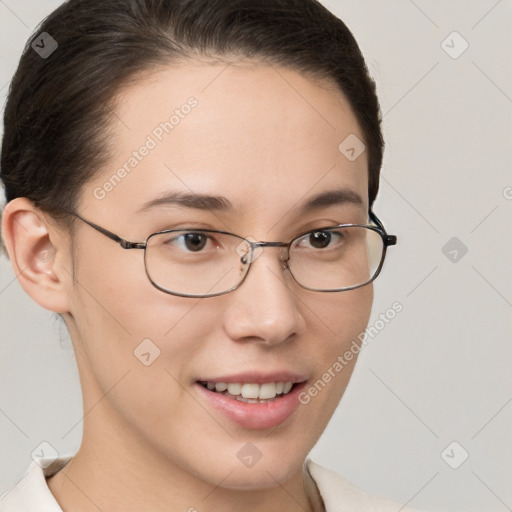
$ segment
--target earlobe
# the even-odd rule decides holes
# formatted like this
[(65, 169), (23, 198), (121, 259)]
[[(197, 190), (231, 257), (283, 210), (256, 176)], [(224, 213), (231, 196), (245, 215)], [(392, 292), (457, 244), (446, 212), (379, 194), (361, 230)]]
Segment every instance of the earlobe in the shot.
[(2, 217), (2, 235), (13, 269), (20, 284), (27, 293), (40, 305), (46, 309), (59, 313), (68, 312), (67, 279), (70, 275), (58, 264), (63, 260), (64, 238), (57, 233), (56, 229), (50, 226), (44, 214), (27, 198), (17, 198), (6, 204)]

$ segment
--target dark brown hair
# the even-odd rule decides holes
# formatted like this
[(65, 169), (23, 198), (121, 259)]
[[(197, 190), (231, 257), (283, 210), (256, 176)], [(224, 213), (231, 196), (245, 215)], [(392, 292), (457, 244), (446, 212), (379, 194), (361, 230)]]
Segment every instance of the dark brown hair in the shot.
[[(369, 160), (369, 205), (377, 195), (384, 147), (381, 130), (381, 115), (375, 86), (356, 41), (344, 23), (316, 0), (68, 0), (41, 22), (26, 45), (10, 86), (5, 111), (0, 171), (7, 202), (17, 197), (27, 197), (37, 206), (72, 228), (73, 218), (62, 213), (61, 208), (74, 211), (83, 185), (91, 179), (109, 159), (108, 127), (116, 94), (135, 79), (147, 76), (156, 68), (187, 58), (237, 56), (285, 66), (337, 84), (349, 102), (363, 132)], [(42, 58), (31, 45), (46, 31), (59, 46), (48, 58)]]

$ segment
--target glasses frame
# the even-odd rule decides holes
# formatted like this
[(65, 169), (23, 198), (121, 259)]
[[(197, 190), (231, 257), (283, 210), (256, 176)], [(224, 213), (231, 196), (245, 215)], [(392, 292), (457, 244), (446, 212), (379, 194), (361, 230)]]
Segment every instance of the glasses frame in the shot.
[[(205, 298), (223, 295), (235, 290), (244, 282), (250, 270), (255, 249), (266, 247), (287, 247), (287, 257), (282, 261), (296, 283), (303, 288), (311, 291), (326, 292), (340, 292), (359, 288), (368, 284), (375, 280), (380, 273), (383, 266), (388, 246), (397, 245), (397, 236), (387, 233), (382, 223), (371, 209), (368, 211), (370, 220), (375, 225), (367, 224), (342, 224), (317, 228), (309, 230), (295, 236), (288, 242), (278, 242), (252, 241), (239, 235), (226, 231), (209, 229), (185, 228), (168, 229), (152, 233), (146, 237), (145, 242), (131, 242), (96, 224), (71, 211), (64, 210), (69, 214), (78, 218), (99, 232), (117, 243), (124, 249), (144, 249), (144, 265), (146, 274), (153, 286), (166, 293), (177, 296), (192, 298)], [(248, 266), (246, 273), (238, 284), (225, 291), (212, 294), (200, 295), (185, 294), (171, 291), (158, 285), (153, 280), (147, 269), (146, 252), (148, 241), (154, 236), (179, 231), (185, 231), (205, 233), (219, 233), (234, 236), (250, 245), (250, 259), (245, 262)], [(381, 236), (383, 243), (383, 248), (380, 262), (372, 278), (362, 284), (338, 289), (317, 289), (308, 287), (302, 284), (296, 279), (288, 265), (289, 257), (289, 250), (294, 241), (308, 234), (324, 230), (328, 230), (352, 226), (368, 228), (376, 232)]]

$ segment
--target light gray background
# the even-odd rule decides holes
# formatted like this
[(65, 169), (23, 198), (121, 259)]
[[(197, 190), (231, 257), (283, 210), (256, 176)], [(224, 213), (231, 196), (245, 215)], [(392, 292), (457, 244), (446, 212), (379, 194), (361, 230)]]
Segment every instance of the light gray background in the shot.
[[(379, 87), (387, 146), (379, 197), (375, 209), (391, 232), (399, 235), (399, 245), (391, 249), (384, 272), (375, 283), (376, 297), (370, 325), (397, 300), (404, 308), (364, 349), (347, 391), (330, 424), (310, 456), (371, 492), (395, 498), (429, 511), (500, 512), (512, 509), (512, 371), (511, 327), (512, 289), (512, 175), (511, 171), (512, 83), (512, 4), (510, 0), (386, 0), (325, 0), (324, 4), (343, 19), (356, 36)], [(75, 453), (81, 438), (81, 395), (73, 353), (67, 336), (50, 313), (38, 307), (21, 289), (6, 258), (0, 257), (0, 494), (20, 478), (29, 465), (31, 452), (44, 440), (63, 453)], [(41, 19), (62, 2), (58, 1), (0, 0), (1, 42), (0, 95), (3, 103), (23, 46)], [(453, 236), (469, 250), (454, 263), (443, 252), (443, 247)], [(447, 452), (453, 465), (466, 450), (470, 457), (457, 469), (452, 469), (440, 455), (453, 440), (461, 446)], [(457, 58), (450, 57), (461, 51), (463, 42), (453, 31), (457, 31), (470, 46)]]

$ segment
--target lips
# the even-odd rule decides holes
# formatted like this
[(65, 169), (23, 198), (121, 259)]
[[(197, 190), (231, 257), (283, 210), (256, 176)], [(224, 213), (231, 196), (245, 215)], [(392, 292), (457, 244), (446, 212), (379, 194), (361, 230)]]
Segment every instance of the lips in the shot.
[(233, 422), (245, 428), (260, 429), (276, 427), (290, 417), (300, 404), (298, 397), (301, 390), (305, 387), (306, 377), (288, 372), (277, 372), (270, 374), (252, 372), (235, 375), (203, 378), (195, 382), (195, 387), (200, 397), (212, 411), (215, 414), (219, 412)]

